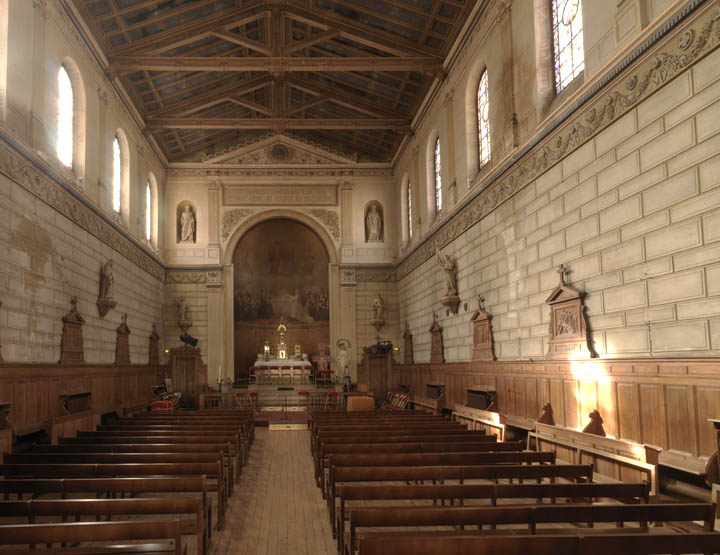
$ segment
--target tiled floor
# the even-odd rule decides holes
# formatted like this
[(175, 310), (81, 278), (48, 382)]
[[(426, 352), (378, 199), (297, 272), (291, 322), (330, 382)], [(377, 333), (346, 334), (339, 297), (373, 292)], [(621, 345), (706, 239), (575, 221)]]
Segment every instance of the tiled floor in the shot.
[(226, 522), (222, 530), (215, 532), (210, 551), (212, 555), (320, 555), (337, 553), (330, 528), (327, 506), (314, 482), (312, 460), (309, 449), (309, 435), (307, 431), (271, 431), (258, 427), (249, 460), (229, 502)]

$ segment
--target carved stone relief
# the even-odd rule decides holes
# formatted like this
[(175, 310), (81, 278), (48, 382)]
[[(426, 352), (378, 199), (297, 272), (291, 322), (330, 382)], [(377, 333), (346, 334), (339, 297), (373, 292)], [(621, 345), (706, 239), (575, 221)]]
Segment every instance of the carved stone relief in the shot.
[(85, 322), (83, 318), (79, 313), (77, 308), (78, 300), (76, 296), (71, 299), (71, 311), (62, 318), (63, 324), (63, 330), (61, 344), (61, 354), (59, 363), (63, 365), (71, 365), (84, 364), (84, 349), (82, 328)]
[(325, 209), (309, 209), (307, 212), (322, 222), (323, 224), (328, 230), (336, 241), (340, 241), (340, 221), (337, 212)]
[(127, 313), (125, 313), (122, 318), (121, 322), (116, 331), (117, 335), (116, 340), (116, 344), (115, 365), (130, 365), (129, 336), (131, 332), (127, 324)]
[(491, 321), (492, 316), (483, 309), (484, 297), (478, 297), (478, 308), (470, 319), (473, 324), (474, 339), (472, 361), (487, 360), (496, 360), (494, 352), (494, 346)]
[(443, 334), (442, 336), (443, 329), (439, 324), (437, 320), (437, 314), (433, 311), (433, 322), (429, 330), (431, 337), (431, 352), (430, 363), (445, 363), (444, 354)]
[(588, 339), (584, 311), (583, 299), (585, 294), (572, 288), (565, 283), (566, 267), (562, 264), (558, 270), (560, 281), (559, 285), (555, 288), (546, 301), (550, 306), (551, 313), (550, 324), (550, 337), (548, 341), (548, 352), (546, 358), (564, 360), (589, 358), (593, 356), (592, 350), (588, 343)]
[(405, 330), (403, 335), (404, 343), (404, 357), (403, 364), (414, 364), (413, 343), (413, 339), (412, 334), (409, 327), (409, 323), (406, 322), (405, 326)]
[(241, 221), (253, 214), (253, 210), (242, 208), (228, 210), (223, 214), (221, 228), (221, 236), (223, 242), (227, 241), (232, 232)]

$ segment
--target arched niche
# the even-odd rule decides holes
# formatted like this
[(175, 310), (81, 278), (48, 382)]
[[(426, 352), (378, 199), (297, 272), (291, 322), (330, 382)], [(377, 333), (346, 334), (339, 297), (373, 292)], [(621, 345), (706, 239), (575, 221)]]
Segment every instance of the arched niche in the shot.
[[(191, 201), (183, 201), (177, 204), (176, 213), (176, 242), (180, 244), (195, 244), (197, 241), (197, 209)], [(192, 215), (191, 219), (188, 214)]]
[[(223, 297), (224, 301), (223, 316), (223, 336), (209, 339), (217, 342), (215, 347), (219, 354), (218, 365), (222, 365), (222, 376), (229, 378), (234, 378), (235, 355), (234, 294), (235, 272), (234, 255), (244, 236), (259, 224), (269, 220), (287, 219), (304, 225), (312, 231), (322, 243), (327, 253), (328, 259), (329, 340), (331, 355), (335, 356), (337, 340), (340, 336), (340, 286), (338, 264), (339, 259), (336, 244), (326, 230), (318, 221), (303, 213), (287, 209), (276, 209), (265, 211), (248, 218), (233, 231), (223, 252)], [(238, 373), (248, 370), (237, 368)]]
[(379, 201), (371, 200), (365, 204), (363, 213), (364, 215), (365, 242), (371, 243), (374, 242), (384, 242), (385, 238), (385, 227), (384, 210), (382, 205)]

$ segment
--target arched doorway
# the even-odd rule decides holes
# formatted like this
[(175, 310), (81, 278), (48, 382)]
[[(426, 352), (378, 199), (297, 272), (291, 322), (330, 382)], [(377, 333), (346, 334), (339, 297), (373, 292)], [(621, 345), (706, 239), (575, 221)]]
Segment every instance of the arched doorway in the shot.
[(279, 321), (286, 321), (288, 342), (291, 352), (296, 344), (311, 358), (316, 354), (320, 343), (330, 344), (330, 285), (329, 266), (331, 257), (322, 239), (308, 226), (294, 219), (279, 217), (258, 222), (239, 237), (233, 251), (232, 310), (235, 378), (243, 378), (268, 340), (272, 346)]

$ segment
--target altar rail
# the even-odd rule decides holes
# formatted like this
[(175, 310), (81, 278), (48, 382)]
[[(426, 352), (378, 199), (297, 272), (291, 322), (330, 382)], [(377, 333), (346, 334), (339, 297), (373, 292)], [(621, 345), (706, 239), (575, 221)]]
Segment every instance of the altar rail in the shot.
[(394, 389), (403, 384), (415, 391), (422, 391), (426, 383), (441, 383), (445, 385), (445, 402), (447, 406), (465, 405), (466, 390), (474, 384), (480, 383), (495, 386), (498, 393), (498, 412), (512, 419), (533, 421), (538, 418), (545, 403), (551, 403), (557, 425), (580, 430), (589, 422), (588, 413), (597, 408), (604, 420), (604, 429), (609, 436), (632, 442), (661, 448), (660, 464), (703, 475), (708, 458), (718, 449), (713, 427), (706, 419), (720, 416), (720, 357), (706, 358), (673, 358), (609, 359), (585, 361), (505, 361), (431, 364), (393, 365), (391, 378)]
[[(0, 401), (12, 403), (8, 419), (15, 434), (22, 435), (45, 429), (50, 435), (64, 434), (79, 429), (91, 429), (103, 413), (115, 410), (122, 414), (124, 408), (146, 405), (152, 398), (152, 386), (160, 384), (165, 372), (161, 366), (134, 365), (123, 366), (109, 365), (73, 365), (0, 363)], [(63, 413), (59, 401), (59, 395), (90, 391), (92, 395), (92, 410), (69, 415)], [(9, 452), (11, 445), (6, 445), (12, 439), (9, 433), (0, 434), (0, 450)]]

